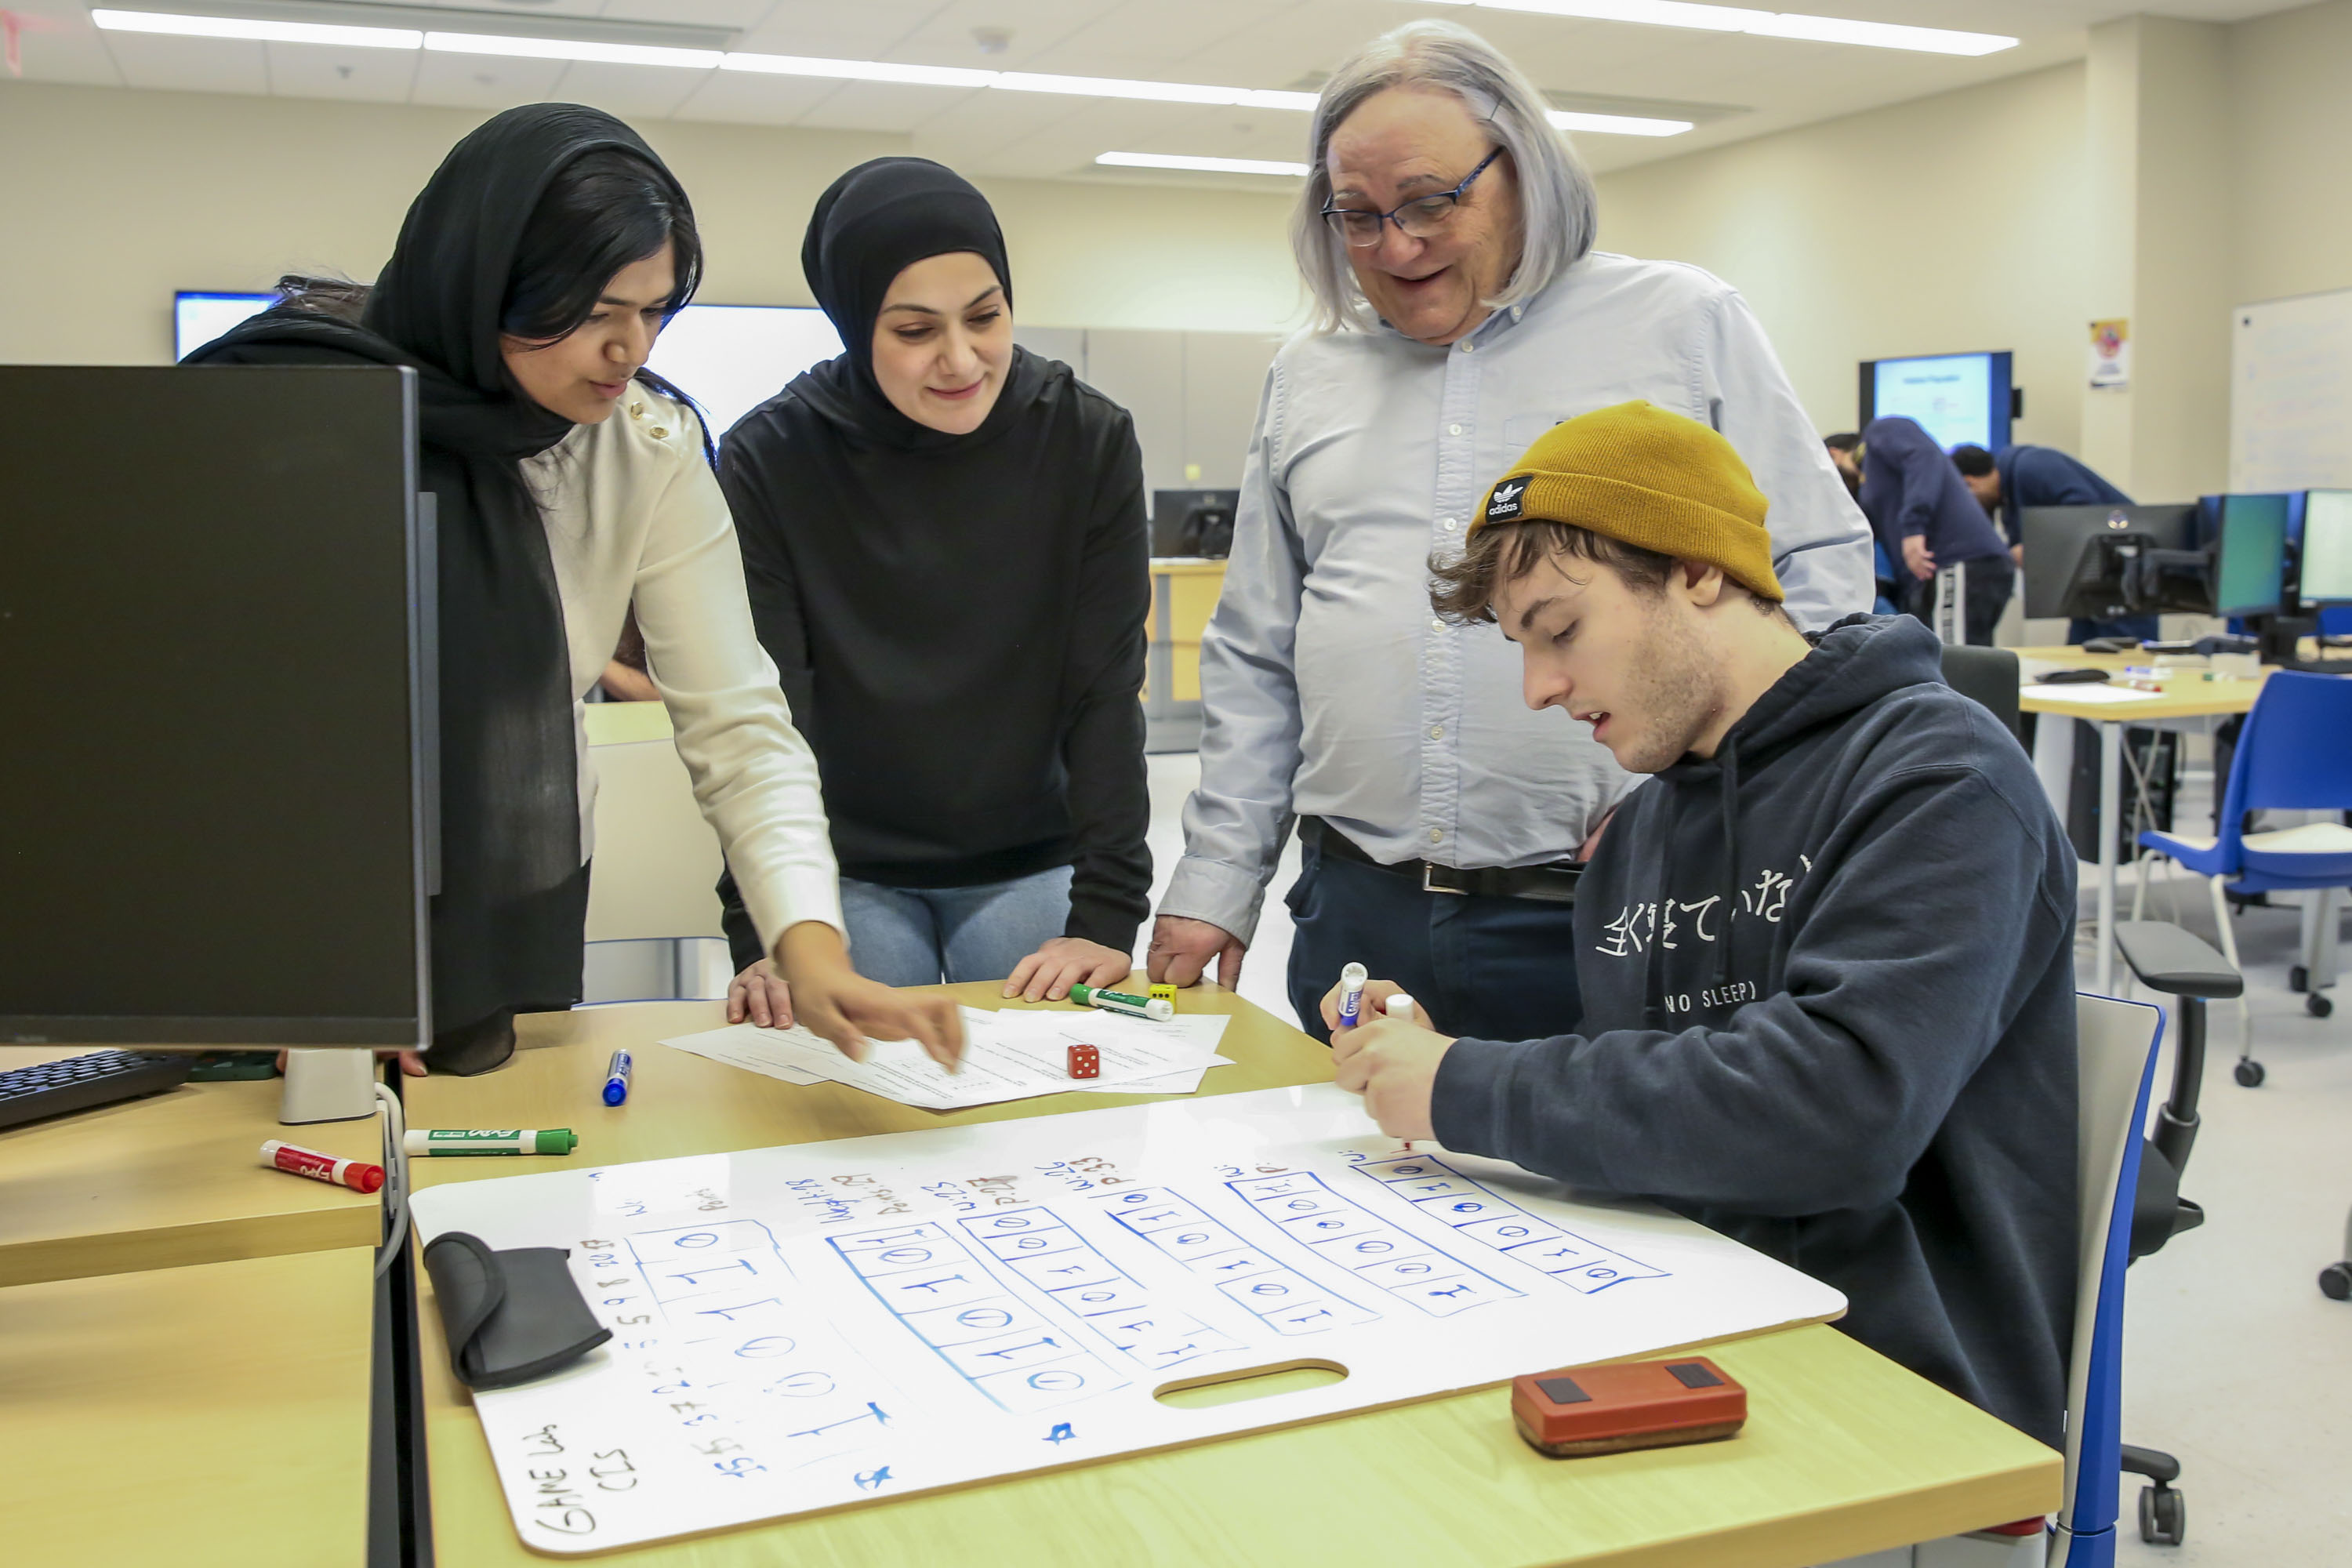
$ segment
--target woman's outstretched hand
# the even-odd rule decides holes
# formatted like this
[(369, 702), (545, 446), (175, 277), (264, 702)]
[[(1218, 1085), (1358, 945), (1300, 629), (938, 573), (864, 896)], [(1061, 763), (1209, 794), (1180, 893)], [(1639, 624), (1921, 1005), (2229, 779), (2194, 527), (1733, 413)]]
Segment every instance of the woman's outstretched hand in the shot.
[(822, 921), (803, 921), (789, 928), (778, 943), (774, 967), (789, 985), (790, 1005), (800, 1025), (833, 1044), (853, 1060), (864, 1060), (868, 1039), (916, 1039), (934, 1060), (952, 1070), (959, 1066), (964, 1044), (960, 1011), (952, 998), (898, 990), (859, 975), (851, 964), (840, 931)]

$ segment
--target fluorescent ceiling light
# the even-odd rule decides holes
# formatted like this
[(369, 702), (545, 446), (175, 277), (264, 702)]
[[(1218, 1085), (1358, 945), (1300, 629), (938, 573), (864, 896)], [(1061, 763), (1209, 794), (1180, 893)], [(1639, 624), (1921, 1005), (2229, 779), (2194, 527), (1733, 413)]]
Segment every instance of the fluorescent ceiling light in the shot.
[(1105, 152), (1094, 161), (1099, 165), (1295, 177), (1305, 177), (1309, 172), (1308, 164), (1278, 161), (1114, 152)]
[(2016, 47), (2019, 39), (2007, 36), (1869, 22), (1811, 15), (1690, 3), (1686, 0), (1438, 0), (1445, 3), (1587, 19), (1592, 19), (1961, 56), (1982, 56)]
[(416, 49), (424, 43), (424, 34), (415, 30), (99, 9), (89, 13), (95, 25), (104, 30), (252, 41), (299, 43), (347, 47)]
[(706, 69), (719, 66), (725, 57), (718, 51), (585, 41), (435, 32), (425, 34), (423, 46), (427, 51)]
[(719, 68), (727, 70), (948, 87), (982, 88), (990, 85), (998, 73), (982, 69), (782, 56), (753, 53), (728, 53), (719, 62)]
[(1552, 125), (1562, 130), (1611, 134), (1658, 137), (1677, 135), (1692, 130), (1695, 122), (1688, 121), (1636, 117), (1577, 111), (1548, 110), (1547, 117)]

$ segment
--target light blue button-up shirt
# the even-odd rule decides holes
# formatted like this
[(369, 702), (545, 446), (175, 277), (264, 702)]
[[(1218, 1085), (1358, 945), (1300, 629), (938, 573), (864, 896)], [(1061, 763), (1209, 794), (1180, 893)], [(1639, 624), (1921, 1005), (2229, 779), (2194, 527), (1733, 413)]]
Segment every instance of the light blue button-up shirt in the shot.
[(1567, 858), (1635, 780), (1580, 724), (1523, 705), (1519, 653), (1493, 626), (1450, 626), (1433, 616), (1427, 595), (1429, 555), (1458, 548), (1485, 489), (1556, 422), (1637, 397), (1715, 426), (1740, 453), (1767, 500), (1776, 569), (1799, 626), (1813, 630), (1874, 603), (1869, 533), (1752, 313), (1732, 288), (1695, 267), (1592, 253), (1523, 307), (1498, 312), (1449, 349), (1421, 344), (1388, 329), (1296, 337), (1271, 367), (1251, 444), (1223, 595), (1202, 644), (1202, 784), (1183, 812), (1187, 847), (1159, 912), (1206, 920), (1246, 941), (1296, 814), (1323, 816), (1381, 862), (1419, 858), (1462, 868), (1516, 867)]

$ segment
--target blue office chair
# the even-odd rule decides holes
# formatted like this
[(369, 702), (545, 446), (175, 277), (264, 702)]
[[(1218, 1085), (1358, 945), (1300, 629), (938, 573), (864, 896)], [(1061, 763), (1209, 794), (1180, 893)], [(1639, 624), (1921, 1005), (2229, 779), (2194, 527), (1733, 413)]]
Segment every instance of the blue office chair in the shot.
[(2113, 1568), (2123, 1456), (2120, 1429), (2125, 1271), (2129, 1260), (2147, 1116), (2163, 1014), (2150, 1005), (2078, 994), (2078, 1182), (2081, 1247), (2074, 1342), (2070, 1357), (2063, 1500), (2049, 1542), (2048, 1568)]
[[(2227, 896), (2273, 891), (2319, 891), (2352, 886), (2352, 828), (2340, 822), (2312, 823), (2276, 831), (2244, 833), (2245, 814), (2260, 810), (2352, 810), (2352, 679), (2281, 669), (2272, 674), (2239, 736), (2214, 837), (2147, 830), (2137, 841), (2209, 879), (2221, 946), (2232, 970), (2239, 966)], [(2241, 994), (2239, 1083), (2251, 1088), (2263, 1082), (2263, 1069), (2251, 1056), (2251, 1011)], [(2317, 1017), (2332, 1012), (2332, 1001), (2315, 989), (2306, 995), (2306, 1009)], [(2321, 928), (2317, 939), (2332, 942), (2335, 932)]]

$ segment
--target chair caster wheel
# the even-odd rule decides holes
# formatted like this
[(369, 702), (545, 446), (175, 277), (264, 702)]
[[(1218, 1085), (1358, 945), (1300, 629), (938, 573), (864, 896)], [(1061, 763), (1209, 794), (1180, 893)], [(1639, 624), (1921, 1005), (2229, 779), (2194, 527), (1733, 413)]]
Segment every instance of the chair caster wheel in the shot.
[(2185, 1499), (2180, 1491), (2159, 1484), (2143, 1488), (2139, 1500), (2140, 1532), (2144, 1541), (2151, 1544), (2181, 1545), (2185, 1537)]
[(2291, 993), (2302, 994), (2308, 990), (2309, 971), (2306, 966), (2298, 964), (2290, 967), (2288, 973), (2288, 988)]
[(2252, 1088), (2261, 1086), (2265, 1079), (2265, 1068), (2258, 1061), (2250, 1058), (2240, 1060), (2235, 1066), (2232, 1073), (2236, 1082), (2242, 1087)]
[(2305, 1010), (2311, 1016), (2324, 1018), (2331, 1016), (2333, 1009), (2332, 999), (2321, 994), (2314, 993), (2305, 995)]
[(2332, 1264), (2319, 1274), (2319, 1287), (2325, 1296), (2336, 1300), (2352, 1300), (2352, 1260)]

